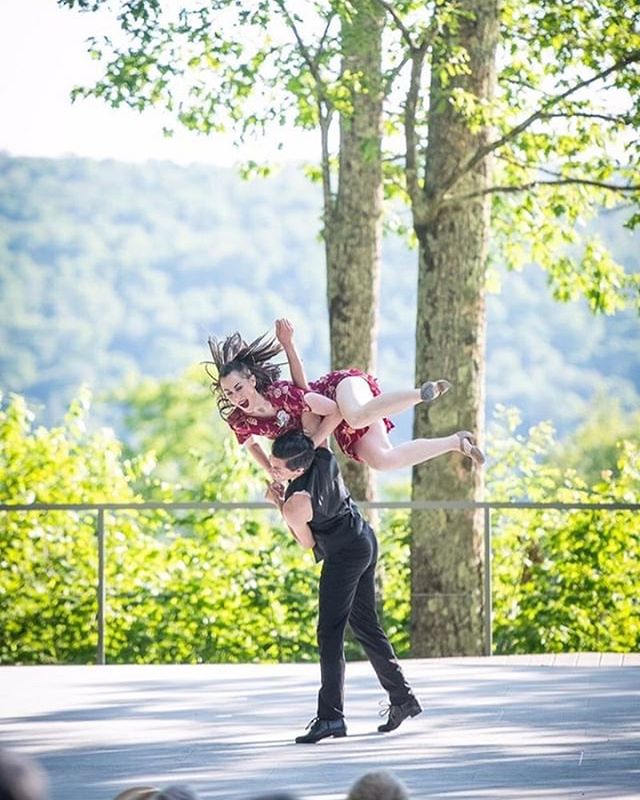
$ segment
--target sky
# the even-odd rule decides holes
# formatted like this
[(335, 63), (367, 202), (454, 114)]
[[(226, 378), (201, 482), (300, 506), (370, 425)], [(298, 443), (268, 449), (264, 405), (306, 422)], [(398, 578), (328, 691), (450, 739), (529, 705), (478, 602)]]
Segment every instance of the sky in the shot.
[(173, 138), (168, 139), (162, 135), (163, 119), (160, 114), (145, 112), (141, 114), (128, 108), (112, 109), (100, 100), (78, 99), (73, 105), (68, 96), (75, 85), (88, 85), (99, 76), (100, 65), (88, 57), (86, 41), (88, 36), (107, 30), (95, 30), (100, 16), (59, 7), (55, 0), (0, 0), (0, 152), (23, 156), (63, 157), (70, 155), (138, 162), (154, 158), (184, 164), (197, 162), (230, 165), (245, 159), (306, 160), (317, 146), (316, 135), (296, 132), (285, 137), (285, 151), (270, 150), (268, 141), (262, 141), (240, 151), (234, 149), (231, 139), (223, 135), (205, 137), (185, 130), (177, 130)]

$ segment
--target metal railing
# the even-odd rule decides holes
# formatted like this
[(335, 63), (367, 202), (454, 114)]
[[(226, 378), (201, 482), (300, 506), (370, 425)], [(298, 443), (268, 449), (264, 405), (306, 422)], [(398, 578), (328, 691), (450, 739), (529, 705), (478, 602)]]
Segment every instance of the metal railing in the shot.
[[(364, 509), (387, 510), (407, 509), (411, 511), (436, 510), (483, 511), (483, 539), (484, 561), (483, 598), (484, 620), (484, 655), (492, 655), (492, 643), (491, 525), (491, 512), (497, 510), (513, 510), (524, 509), (541, 510), (640, 511), (640, 503), (579, 502), (575, 503), (515, 501), (411, 501), (359, 501), (357, 505)], [(137, 503), (64, 503), (0, 504), (0, 512), (27, 512), (70, 511), (95, 512), (98, 555), (98, 579), (97, 583), (98, 627), (97, 664), (106, 664), (105, 643), (105, 617), (106, 595), (105, 568), (105, 511), (150, 510), (181, 511), (188, 510), (222, 511), (235, 510), (273, 510), (273, 505), (266, 502), (161, 502), (150, 501)]]

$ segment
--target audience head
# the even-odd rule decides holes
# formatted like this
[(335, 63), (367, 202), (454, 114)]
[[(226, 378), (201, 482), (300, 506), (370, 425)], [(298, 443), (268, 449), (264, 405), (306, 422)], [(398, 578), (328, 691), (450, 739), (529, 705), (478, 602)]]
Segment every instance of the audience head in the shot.
[(177, 785), (171, 785), (162, 790), (152, 787), (132, 787), (118, 794), (114, 800), (198, 800), (198, 795), (191, 789), (188, 786), (175, 784)]
[(0, 800), (45, 800), (48, 796), (48, 783), (45, 772), (32, 758), (0, 748)]
[(172, 785), (159, 792), (152, 800), (198, 800), (198, 797), (196, 793), (186, 785), (176, 785)]
[(153, 800), (159, 791), (156, 787), (147, 787), (141, 786), (139, 787), (132, 787), (123, 791), (116, 796), (113, 800)]
[(354, 783), (349, 792), (347, 800), (410, 800), (406, 787), (390, 773), (386, 771), (375, 771), (367, 773), (362, 776)]
[(250, 800), (299, 800), (298, 796), (285, 792), (276, 792), (274, 793), (262, 794), (255, 796)]

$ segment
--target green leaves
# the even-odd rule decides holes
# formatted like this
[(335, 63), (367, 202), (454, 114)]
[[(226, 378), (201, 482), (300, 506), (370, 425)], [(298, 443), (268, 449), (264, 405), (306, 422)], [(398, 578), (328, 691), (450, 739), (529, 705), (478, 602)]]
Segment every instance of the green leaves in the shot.
[[(640, 583), (640, 524), (637, 514), (631, 512), (522, 510), (492, 513), (493, 537), (494, 625), (495, 653), (595, 651), (629, 652), (637, 650), (640, 640), (640, 617), (637, 600)], [(604, 470), (590, 486), (571, 468), (554, 466), (552, 454), (555, 446), (550, 426), (537, 426), (525, 436), (517, 435), (518, 417), (503, 415), (504, 428), (498, 436), (500, 446), (489, 479), (492, 499), (527, 499), (550, 502), (638, 502), (640, 495), (639, 451), (637, 442), (626, 441), (618, 446), (619, 457), (617, 474)], [(581, 442), (579, 438), (574, 445), (579, 451)]]

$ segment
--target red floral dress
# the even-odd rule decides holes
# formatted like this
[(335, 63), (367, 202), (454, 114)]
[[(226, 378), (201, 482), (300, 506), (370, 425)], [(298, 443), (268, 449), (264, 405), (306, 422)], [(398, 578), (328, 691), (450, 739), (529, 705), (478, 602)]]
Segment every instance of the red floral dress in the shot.
[(292, 429), (302, 430), (302, 413), (309, 410), (304, 399), (305, 391), (289, 381), (275, 381), (264, 390), (263, 395), (276, 410), (275, 417), (260, 417), (249, 415), (237, 407), (233, 410), (226, 420), (234, 432), (239, 444), (243, 444), (253, 435), (263, 436), (272, 440), (281, 434)]
[[(262, 394), (277, 411), (274, 417), (260, 417), (248, 415), (239, 408), (235, 408), (226, 419), (240, 444), (244, 444), (251, 436), (256, 435), (272, 439), (289, 430), (302, 428), (302, 413), (310, 410), (304, 399), (305, 391), (289, 381), (275, 381)], [(336, 401), (336, 388), (342, 379), (353, 376), (363, 377), (367, 382), (374, 396), (380, 395), (381, 391), (375, 378), (357, 369), (348, 369), (329, 373), (310, 383), (308, 389)], [(368, 427), (354, 429), (343, 420), (334, 432), (335, 440), (342, 451), (353, 460), (362, 462), (355, 451), (356, 443), (368, 432)], [(385, 428), (389, 431), (395, 426), (389, 419), (384, 418)]]
[[(336, 401), (336, 389), (339, 383), (346, 377), (361, 377), (366, 380), (373, 395), (377, 396), (382, 394), (376, 379), (372, 376), (356, 368), (333, 371), (309, 383), (310, 390)], [(356, 443), (370, 430), (368, 426), (356, 429), (351, 427), (343, 420), (334, 432), (335, 440), (342, 451), (353, 460), (363, 462), (363, 459), (359, 458), (355, 450)], [(388, 432), (396, 426), (387, 418), (382, 418)]]

